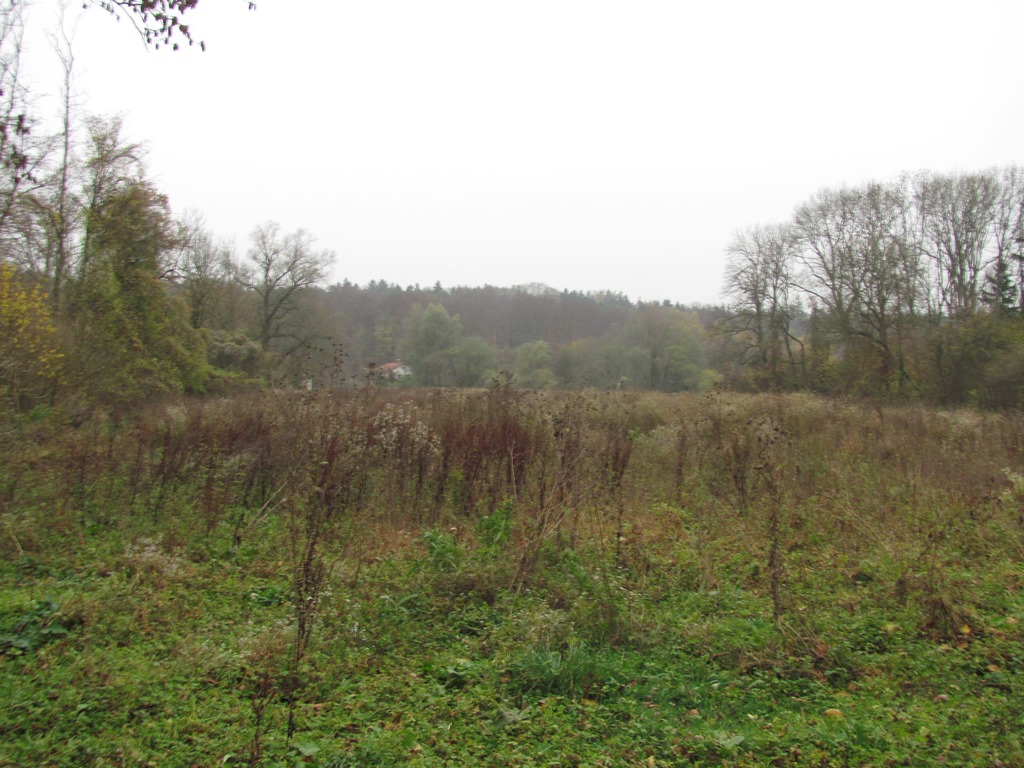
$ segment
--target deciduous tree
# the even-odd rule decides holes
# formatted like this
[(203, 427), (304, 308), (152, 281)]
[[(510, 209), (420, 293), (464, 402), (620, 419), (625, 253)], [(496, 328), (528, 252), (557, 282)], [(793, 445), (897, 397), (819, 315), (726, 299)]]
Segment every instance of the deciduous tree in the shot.
[[(296, 310), (303, 290), (323, 281), (335, 257), (332, 251), (314, 248), (314, 237), (302, 229), (284, 235), (276, 222), (268, 222), (257, 227), (251, 234), (251, 246), (247, 254), (247, 262), (238, 271), (237, 279), (241, 285), (255, 293), (259, 298), (258, 317), (258, 338), (264, 351), (268, 350), (276, 339), (294, 338), (287, 326), (288, 319)], [(289, 353), (295, 349), (282, 350)]]
[(556, 378), (551, 368), (552, 360), (552, 351), (550, 346), (544, 339), (521, 344), (515, 351), (515, 369), (516, 383), (520, 386), (531, 389), (548, 389), (554, 387), (556, 383)]
[(449, 386), (455, 383), (452, 365), (454, 351), (463, 340), (463, 325), (458, 315), (451, 316), (442, 304), (430, 303), (425, 307), (418, 305), (413, 306), (406, 320), (406, 328), (399, 350), (403, 359), (411, 365), (416, 381), (425, 386)]
[(117, 401), (158, 393), (202, 390), (208, 373), (202, 336), (189, 326), (185, 304), (169, 295), (167, 279), (177, 247), (177, 233), (166, 197), (147, 181), (138, 148), (122, 139), (119, 121), (91, 120), (89, 127), (91, 153), (86, 160), (81, 234), (77, 270), (68, 283), (62, 314), (71, 331), (68, 374), (92, 400)]
[[(739, 337), (740, 343), (745, 343), (752, 363), (774, 388), (780, 386), (786, 378), (792, 384), (796, 380), (798, 367), (802, 360), (802, 342), (792, 333), (793, 303), (791, 295), (795, 290), (792, 273), (798, 254), (798, 242), (795, 229), (789, 223), (752, 227), (736, 234), (727, 248), (726, 286), (725, 293), (731, 300), (732, 315), (722, 329)], [(783, 365), (788, 375), (784, 376)]]
[(175, 276), (182, 286), (189, 306), (189, 319), (194, 329), (208, 325), (216, 304), (226, 298), (232, 287), (229, 271), (232, 260), (231, 249), (227, 243), (216, 243), (198, 212), (190, 211), (178, 222), (178, 241)]
[(943, 314), (955, 317), (967, 317), (978, 308), (980, 282), (987, 264), (986, 251), (996, 217), (999, 198), (999, 180), (993, 172), (970, 174), (923, 174), (918, 178), (915, 191), (921, 218), (921, 248), (933, 264), (940, 309)]
[(200, 335), (188, 325), (186, 306), (168, 295), (165, 281), (161, 279), (163, 257), (173, 244), (174, 231), (166, 199), (150, 185), (142, 182), (119, 188), (87, 212), (91, 237), (87, 270), (78, 277), (69, 309), (76, 330), (75, 369), (81, 386), (98, 400), (119, 400), (160, 393), (202, 390), (206, 376), (205, 346)]
[(456, 386), (473, 387), (484, 386), (497, 372), (497, 356), (493, 346), (480, 337), (472, 336), (464, 339), (450, 351), (451, 366), (453, 377), (453, 382)]

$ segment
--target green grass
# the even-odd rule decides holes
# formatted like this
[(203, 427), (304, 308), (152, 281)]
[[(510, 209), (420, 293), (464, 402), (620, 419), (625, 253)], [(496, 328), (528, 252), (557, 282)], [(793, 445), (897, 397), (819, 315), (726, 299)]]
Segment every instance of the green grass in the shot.
[[(971, 633), (951, 642), (936, 643), (917, 630), (914, 610), (886, 609), (853, 583), (846, 596), (861, 607), (816, 608), (812, 642), (807, 627), (775, 629), (765, 596), (735, 588), (706, 593), (672, 589), (656, 603), (630, 590), (628, 578), (615, 585), (629, 605), (615, 646), (600, 642), (607, 634), (574, 604), (553, 608), (548, 590), (502, 595), (495, 604), (434, 589), (451, 575), (426, 552), (368, 567), (356, 589), (340, 589), (325, 599), (314, 650), (303, 664), (299, 730), (289, 746), (283, 736), (284, 701), (271, 701), (265, 764), (373, 765), (634, 765), (652, 758), (658, 763), (794, 765), (879, 763), (933, 765), (942, 757), (957, 764), (1020, 760), (1024, 719), (1018, 706), (1024, 650), (1015, 617), (1024, 612), (1021, 600), (1011, 593), (993, 594)], [(194, 564), (154, 555), (148, 568), (128, 561), (98, 574), (87, 541), (58, 574), (28, 577), (10, 564), (3, 570), (3, 626), (25, 642), (6, 645), (0, 692), (9, 705), (0, 713), (1, 759), (8, 765), (242, 764), (248, 761), (253, 722), (251, 700), (256, 664), (282, 665), (293, 628), (286, 581), (229, 560)]]

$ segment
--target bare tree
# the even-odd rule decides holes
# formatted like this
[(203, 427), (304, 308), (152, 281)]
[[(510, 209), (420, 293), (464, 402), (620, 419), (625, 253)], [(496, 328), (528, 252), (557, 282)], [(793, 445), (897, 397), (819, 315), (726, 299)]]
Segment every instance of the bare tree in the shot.
[(231, 245), (224, 242), (216, 242), (207, 229), (201, 213), (194, 210), (187, 210), (177, 223), (177, 246), (173, 266), (174, 276), (182, 285), (189, 308), (190, 323), (195, 329), (208, 325), (218, 299), (223, 299), (225, 291), (234, 285), (230, 282)]
[(73, 238), (81, 215), (81, 201), (72, 189), (77, 163), (75, 155), (75, 115), (77, 106), (73, 91), (74, 77), (74, 64), (73, 41), (76, 25), (68, 23), (67, 4), (65, 0), (61, 0), (58, 7), (58, 21), (56, 29), (50, 35), (51, 46), (62, 67), (60, 131), (54, 138), (58, 156), (56, 165), (47, 181), (46, 187), (32, 197), (33, 206), (45, 236), (45, 256), (43, 270), (49, 281), (51, 296), (56, 304), (60, 304), (63, 287), (72, 267)]
[(921, 283), (920, 248), (906, 181), (890, 184), (871, 183), (859, 188), (824, 190), (798, 209), (794, 219), (801, 246), (799, 284), (802, 289), (826, 309), (842, 347), (850, 375), (863, 376), (860, 357), (867, 355), (877, 363), (879, 380), (903, 383), (906, 377), (903, 358), (903, 347), (909, 322), (916, 311)]
[(800, 243), (800, 270), (798, 281), (800, 288), (823, 306), (833, 318), (842, 334), (848, 334), (856, 306), (857, 298), (851, 287), (856, 273), (854, 216), (856, 204), (856, 194), (850, 190), (823, 189), (812, 197), (809, 202), (799, 207), (794, 215), (794, 224)]
[(915, 195), (921, 218), (923, 251), (933, 264), (941, 312), (956, 317), (972, 315), (978, 307), (980, 280), (988, 263), (986, 253), (999, 198), (999, 179), (993, 171), (966, 175), (946, 175), (922, 174), (916, 182)]
[(798, 252), (796, 232), (788, 223), (752, 227), (736, 234), (727, 248), (726, 295), (732, 299), (732, 313), (727, 330), (749, 340), (748, 349), (757, 365), (768, 374), (772, 387), (781, 384), (783, 359), (788, 365), (790, 377), (796, 374), (802, 355), (796, 354), (795, 348), (803, 345), (791, 331), (792, 312), (791, 293), (794, 288), (791, 271)]
[(237, 278), (240, 284), (256, 293), (259, 298), (259, 340), (264, 350), (268, 350), (275, 339), (289, 337), (284, 324), (297, 307), (297, 301), (303, 290), (322, 281), (335, 257), (332, 251), (314, 249), (314, 238), (302, 229), (283, 235), (279, 225), (272, 221), (255, 228), (250, 237), (252, 245), (247, 254), (249, 263), (240, 270)]
[(858, 333), (876, 348), (881, 366), (879, 373), (883, 381), (890, 380), (895, 374), (897, 383), (902, 385), (906, 379), (903, 350), (908, 319), (913, 316), (918, 282), (919, 251), (909, 216), (911, 206), (902, 184), (868, 184), (861, 190), (855, 211), (856, 251), (856, 268), (850, 292), (856, 297), (856, 316), (858, 323)]
[(0, 244), (6, 257), (10, 256), (12, 238), (22, 240), (21, 227), (14, 224), (21, 213), (18, 209), (23, 197), (40, 186), (39, 176), (48, 154), (49, 141), (33, 136), (33, 121), (29, 112), (29, 94), (21, 79), (22, 43), (24, 28), (23, 3), (19, 2), (0, 3)]

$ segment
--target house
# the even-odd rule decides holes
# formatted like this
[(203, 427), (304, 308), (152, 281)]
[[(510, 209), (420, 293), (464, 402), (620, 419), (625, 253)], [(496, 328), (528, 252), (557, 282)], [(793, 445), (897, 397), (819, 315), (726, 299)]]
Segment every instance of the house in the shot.
[(371, 371), (372, 375), (391, 381), (401, 381), (411, 376), (413, 372), (409, 366), (403, 363), (397, 361), (376, 366), (371, 366)]

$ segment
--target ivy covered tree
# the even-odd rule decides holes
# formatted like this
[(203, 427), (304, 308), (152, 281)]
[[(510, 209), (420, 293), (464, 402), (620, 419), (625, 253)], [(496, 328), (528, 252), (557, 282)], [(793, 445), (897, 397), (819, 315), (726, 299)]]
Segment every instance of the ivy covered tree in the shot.
[(71, 371), (85, 392), (98, 401), (120, 400), (166, 392), (200, 391), (208, 376), (202, 335), (189, 325), (186, 304), (169, 294), (167, 281), (168, 257), (176, 247), (176, 232), (166, 197), (146, 181), (139, 159), (128, 160), (115, 123), (105, 129), (97, 123), (92, 130), (92, 155), (86, 167), (90, 169), (81, 256), (65, 312), (74, 332), (74, 350)]

